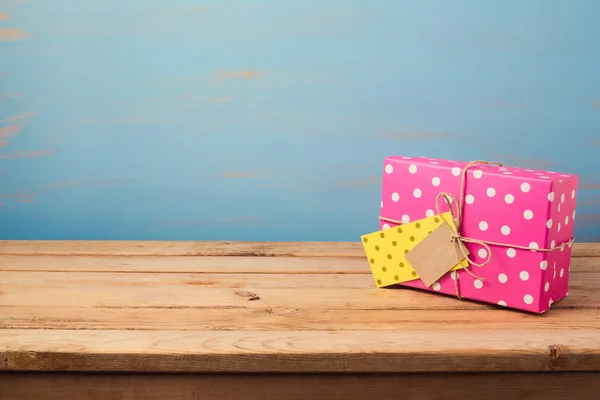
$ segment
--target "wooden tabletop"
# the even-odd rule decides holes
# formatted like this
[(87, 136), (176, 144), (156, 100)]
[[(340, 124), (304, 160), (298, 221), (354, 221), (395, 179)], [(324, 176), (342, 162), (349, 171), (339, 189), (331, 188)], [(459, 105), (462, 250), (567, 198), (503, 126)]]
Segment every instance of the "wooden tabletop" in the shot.
[(0, 241), (0, 371), (24, 371), (210, 373), (371, 373), (394, 372), (399, 373), (600, 371), (600, 244), (574, 245), (569, 296), (541, 316), (405, 288), (376, 289), (360, 243), (125, 242), (22, 242)]

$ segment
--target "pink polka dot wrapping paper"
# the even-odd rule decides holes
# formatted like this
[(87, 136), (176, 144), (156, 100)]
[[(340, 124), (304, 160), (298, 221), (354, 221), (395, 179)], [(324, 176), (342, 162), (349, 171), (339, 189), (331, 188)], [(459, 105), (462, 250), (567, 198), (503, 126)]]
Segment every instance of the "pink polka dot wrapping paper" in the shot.
[[(468, 169), (465, 184), (465, 195), (461, 233), (465, 237), (534, 248), (550, 248), (569, 241), (573, 237), (576, 205), (578, 179), (577, 175), (547, 171), (478, 164)], [(472, 272), (483, 279), (478, 279), (465, 272), (458, 271), (458, 283), (461, 296), (465, 298), (535, 313), (542, 313), (567, 295), (571, 255), (571, 244), (550, 252), (543, 252), (491, 245), (491, 261), (483, 267), (471, 267)], [(384, 165), (381, 207), (381, 216), (406, 223), (436, 214), (436, 196), (441, 192), (448, 192), (459, 199), (462, 171), (467, 162), (417, 157), (390, 156), (385, 158)], [(451, 271), (428, 289), (419, 279), (401, 284), (405, 286), (456, 296), (455, 282), (457, 271)], [(487, 258), (487, 251), (479, 244), (466, 243), (474, 262), (481, 263)], [(393, 223), (380, 221), (380, 229), (394, 227)], [(450, 210), (445, 203), (439, 211), (445, 212)]]

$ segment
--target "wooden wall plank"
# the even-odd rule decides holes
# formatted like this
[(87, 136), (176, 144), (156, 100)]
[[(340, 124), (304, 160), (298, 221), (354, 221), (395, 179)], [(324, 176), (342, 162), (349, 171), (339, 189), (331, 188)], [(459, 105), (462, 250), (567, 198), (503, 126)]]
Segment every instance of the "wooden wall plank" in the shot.
[(81, 400), (113, 399), (162, 400), (166, 399), (189, 400), (229, 400), (233, 399), (256, 400), (368, 400), (372, 399), (385, 400), (405, 399), (410, 400), (463, 400), (467, 398), (491, 400), (562, 400), (566, 399), (595, 400), (600, 389), (600, 376), (595, 373), (523, 373), (475, 374), (367, 374), (285, 375), (229, 374), (225, 375), (155, 374), (80, 374), (64, 373), (52, 374), (36, 373), (28, 374), (0, 373), (0, 400), (62, 400), (66, 398)]

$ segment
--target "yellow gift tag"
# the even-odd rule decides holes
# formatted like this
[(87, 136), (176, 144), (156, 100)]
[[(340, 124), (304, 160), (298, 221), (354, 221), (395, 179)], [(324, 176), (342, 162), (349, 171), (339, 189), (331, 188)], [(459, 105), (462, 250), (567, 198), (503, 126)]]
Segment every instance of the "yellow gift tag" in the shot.
[[(384, 287), (420, 278), (417, 273), (405, 258), (406, 254), (422, 241), (438, 227), (444, 223), (439, 214), (427, 218), (361, 236), (364, 249), (374, 277), (378, 287)], [(455, 265), (451, 270), (461, 269), (469, 264), (462, 262)], [(451, 212), (442, 214), (446, 221), (453, 222)]]

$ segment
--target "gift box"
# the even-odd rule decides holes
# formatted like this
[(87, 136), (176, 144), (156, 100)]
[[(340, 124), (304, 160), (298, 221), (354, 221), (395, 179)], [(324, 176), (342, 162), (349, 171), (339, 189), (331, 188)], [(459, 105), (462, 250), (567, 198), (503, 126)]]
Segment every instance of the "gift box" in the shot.
[[(509, 167), (479, 163), (470, 163), (437, 159), (390, 156), (384, 160), (383, 181), (379, 233), (363, 236), (363, 242), (377, 285), (381, 287), (397, 284), (541, 314), (567, 295), (575, 217), (578, 177), (572, 174)], [(459, 225), (459, 232), (450, 236), (457, 237), (467, 251), (451, 262), (441, 277), (432, 283), (415, 273), (409, 260), (415, 246), (436, 231), (445, 236), (447, 232), (435, 229), (442, 225), (455, 229)], [(437, 241), (431, 239), (429, 253), (435, 253), (437, 247), (455, 239)], [(440, 202), (440, 193), (448, 193), (447, 200)], [(407, 229), (420, 234), (403, 235)], [(426, 232), (420, 230), (424, 223), (429, 224)], [(375, 250), (375, 246), (388, 251)], [(420, 251), (419, 256), (429, 252)], [(429, 261), (430, 266), (438, 263)]]

